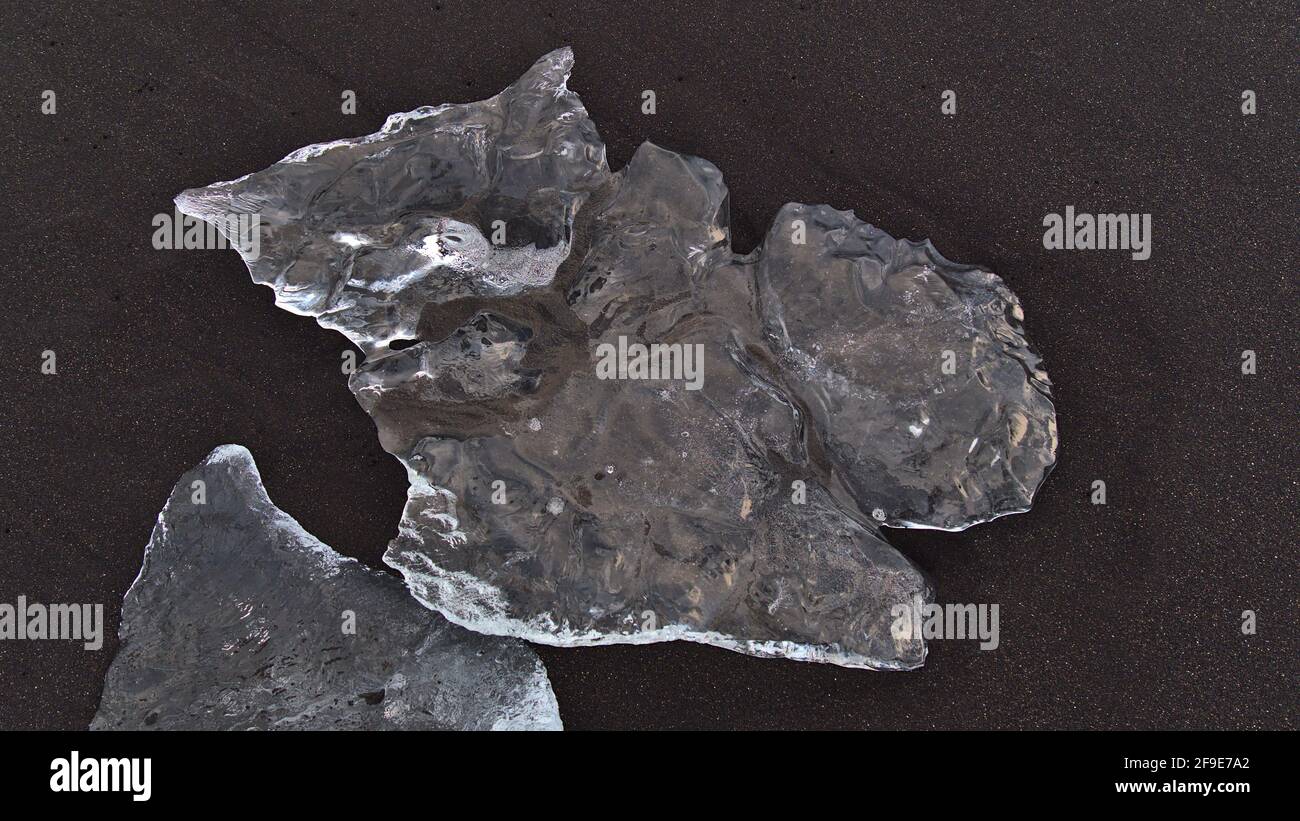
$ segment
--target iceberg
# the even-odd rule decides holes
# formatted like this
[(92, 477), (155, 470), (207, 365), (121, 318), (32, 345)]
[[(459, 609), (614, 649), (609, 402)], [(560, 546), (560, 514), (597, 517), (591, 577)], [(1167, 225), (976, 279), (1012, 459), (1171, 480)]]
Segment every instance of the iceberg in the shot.
[(1024, 334), (1022, 305), (996, 273), (944, 259), (929, 243), (897, 239), (844, 210), (792, 203), (780, 210), (761, 247), (743, 256), (731, 247), (727, 190), (720, 171), (707, 161), (645, 143), (621, 171), (610, 171), (597, 130), (567, 83), (574, 55), (563, 48), (542, 58), (514, 85), (489, 100), (393, 115), (377, 134), (300, 149), (264, 171), (179, 195), (179, 209), (218, 223), (232, 213), (259, 215), (262, 254), (247, 261), (254, 280), (274, 287), (278, 304), (346, 334), (368, 354), (348, 383), (386, 448), (406, 466), (410, 490), (398, 533), (383, 560), (402, 574), (416, 599), (455, 623), (477, 632), (563, 646), (691, 640), (747, 653), (886, 670), (916, 668), (926, 659), (925, 641), (894, 629), (896, 609), (934, 600), (926, 575), (883, 539), (882, 527), (956, 530), (1027, 509), (1056, 460), (1057, 432), (1049, 378)]
[(313, 537), (269, 500), (250, 452), (238, 445), (223, 445), (179, 480), (157, 522), (139, 575), (124, 598), (117, 654), (111, 665), (92, 730), (294, 730), (321, 729), (562, 730), (556, 701), (540, 659), (523, 643), (471, 633), (426, 611), (407, 594), (400, 580), (342, 556)]

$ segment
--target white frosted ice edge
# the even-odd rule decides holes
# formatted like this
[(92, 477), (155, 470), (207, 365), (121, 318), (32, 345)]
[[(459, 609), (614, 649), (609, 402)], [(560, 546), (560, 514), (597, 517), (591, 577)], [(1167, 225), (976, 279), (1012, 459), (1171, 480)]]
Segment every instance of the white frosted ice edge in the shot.
[(567, 623), (557, 625), (549, 615), (539, 615), (525, 621), (508, 615), (506, 603), (500, 589), (467, 573), (448, 571), (434, 564), (428, 556), (418, 551), (389, 549), (383, 560), (402, 574), (413, 597), (451, 622), (472, 631), (489, 635), (518, 638), (534, 643), (558, 647), (583, 647), (613, 645), (639, 645), (678, 640), (700, 643), (752, 656), (831, 664), (848, 668), (892, 671), (916, 669), (923, 666), (929, 648), (923, 644), (920, 658), (915, 665), (878, 660), (845, 651), (838, 645), (814, 645), (785, 641), (742, 639), (714, 631), (700, 631), (684, 625), (666, 625), (655, 629), (626, 633), (572, 630)]

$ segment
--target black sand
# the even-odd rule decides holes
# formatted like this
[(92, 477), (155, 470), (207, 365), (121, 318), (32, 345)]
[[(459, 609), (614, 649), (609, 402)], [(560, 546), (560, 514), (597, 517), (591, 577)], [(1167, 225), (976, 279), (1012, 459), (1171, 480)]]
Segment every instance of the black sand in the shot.
[[(3, 172), (3, 421), (0, 425), (0, 602), (104, 602), (113, 633), (119, 605), (174, 481), (219, 443), (238, 442), (253, 451), (273, 500), (326, 544), (376, 565), (397, 523), (407, 483), (339, 374), (343, 337), (274, 307), (270, 290), (253, 284), (233, 251), (154, 251), (150, 221), (180, 190), (258, 170), (307, 143), (372, 132), (391, 111), (494, 95), (547, 50), (570, 43), (578, 54), (573, 86), (598, 124), (616, 169), (644, 138), (710, 159), (727, 177), (737, 249), (750, 250), (784, 201), (830, 202), (903, 237), (929, 237), (948, 258), (992, 266), (1023, 300), (1029, 336), (1045, 357), (1059, 409), (1061, 459), (1032, 512), (955, 534), (893, 531), (888, 537), (933, 576), (941, 601), (1000, 603), (1002, 648), (985, 654), (969, 642), (935, 642), (923, 671), (890, 675), (755, 658), (690, 644), (542, 651), (568, 728), (1295, 728), (1297, 715), (1296, 386), (1295, 18), (1288, 3), (1194, 10), (1181, 4), (1092, 4), (1071, 13), (1031, 4), (955, 10), (947, 4), (872, 12), (814, 1), (740, 13), (705, 3), (575, 3), (301, 7), (221, 4), (8, 4), (0, 11)], [(83, 728), (91, 721), (115, 641), (94, 653), (73, 642), (0, 643), (0, 728)], [(1146, 262), (1119, 251), (1045, 252), (1042, 218), (1070, 204), (1080, 211), (1152, 213), (1155, 251)], [(939, 115), (942, 90), (958, 91), (957, 117)], [(58, 375), (39, 374), (42, 350), (57, 351)], [(358, 114), (340, 114), (341, 90), (357, 91)], [(1258, 115), (1241, 115), (1242, 89), (1258, 93)], [(41, 90), (56, 90), (58, 114), (40, 114)], [(1240, 374), (1242, 350), (1257, 351), (1258, 374)], [(1107, 506), (1088, 502), (1093, 480), (1107, 482)], [(656, 90), (658, 113), (641, 115), (641, 90)], [(1242, 636), (1241, 612), (1257, 611), (1258, 634)]]

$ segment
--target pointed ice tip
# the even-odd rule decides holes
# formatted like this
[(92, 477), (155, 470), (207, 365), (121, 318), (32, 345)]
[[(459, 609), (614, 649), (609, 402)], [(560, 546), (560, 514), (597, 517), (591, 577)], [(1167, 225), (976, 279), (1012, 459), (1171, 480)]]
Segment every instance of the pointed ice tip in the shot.
[(574, 55), (570, 46), (564, 46), (542, 56), (511, 86), (535, 87), (539, 84), (546, 87), (566, 88), (574, 63)]
[(173, 202), (177, 209), (184, 213), (189, 214), (196, 204), (202, 190), (201, 188), (193, 188), (182, 191), (173, 198)]
[(175, 208), (179, 213), (191, 216), (199, 216), (197, 207), (198, 203), (198, 194), (201, 189), (187, 189), (173, 197), (173, 203)]
[(633, 153), (632, 159), (628, 162), (629, 166), (639, 159), (643, 162), (648, 162), (650, 157), (659, 156), (665, 157), (679, 163), (689, 161), (694, 158), (690, 155), (681, 154), (674, 152), (646, 139), (641, 142)]
[(567, 70), (571, 69), (574, 63), (575, 57), (572, 47), (567, 45), (558, 48), (544, 55), (539, 62), (543, 61), (552, 62), (563, 67)]
[(214, 464), (230, 464), (243, 467), (249, 470), (260, 479), (260, 474), (250, 451), (242, 445), (234, 444), (224, 444), (213, 449), (199, 466)]
[(219, 183), (211, 186), (186, 189), (173, 198), (174, 205), (180, 213), (210, 222), (232, 210), (232, 205), (229, 194), (221, 189)]

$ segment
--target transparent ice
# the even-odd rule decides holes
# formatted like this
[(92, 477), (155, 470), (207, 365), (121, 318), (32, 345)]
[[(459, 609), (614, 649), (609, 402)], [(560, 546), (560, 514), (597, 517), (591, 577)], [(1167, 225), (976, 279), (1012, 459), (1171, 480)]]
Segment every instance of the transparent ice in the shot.
[[(1055, 460), (1056, 428), (1048, 377), (1023, 336), (1020, 302), (995, 274), (946, 260), (928, 244), (899, 240), (841, 210), (790, 203), (779, 212), (762, 247), (745, 257), (731, 251), (727, 188), (712, 164), (646, 143), (619, 173), (609, 172), (597, 131), (567, 83), (573, 55), (563, 48), (542, 58), (518, 82), (490, 100), (394, 115), (379, 134), (300, 150), (265, 171), (178, 196), (181, 210), (211, 219), (234, 212), (260, 214), (263, 255), (248, 264), (255, 280), (275, 287), (278, 303), (346, 333), (369, 354), (349, 385), (376, 424), (382, 445), (407, 467), (410, 489), (399, 533), (385, 556), (421, 602), (471, 630), (563, 646), (690, 639), (748, 653), (882, 669), (912, 669), (925, 661), (925, 642), (893, 631), (896, 607), (931, 601), (934, 593), (921, 572), (880, 537), (880, 526), (959, 529), (1028, 507)], [(679, 380), (599, 379), (595, 363), (601, 343), (701, 345), (704, 375), (699, 391)]]
[(400, 580), (340, 555), (310, 535), (268, 498), (250, 453), (242, 447), (225, 444), (180, 479), (157, 521), (140, 573), (123, 602), (119, 652), (111, 665), (92, 729), (282, 730), (287, 729), (562, 729), (556, 702), (541, 661), (524, 643), (471, 633), (426, 611), (407, 594)]

